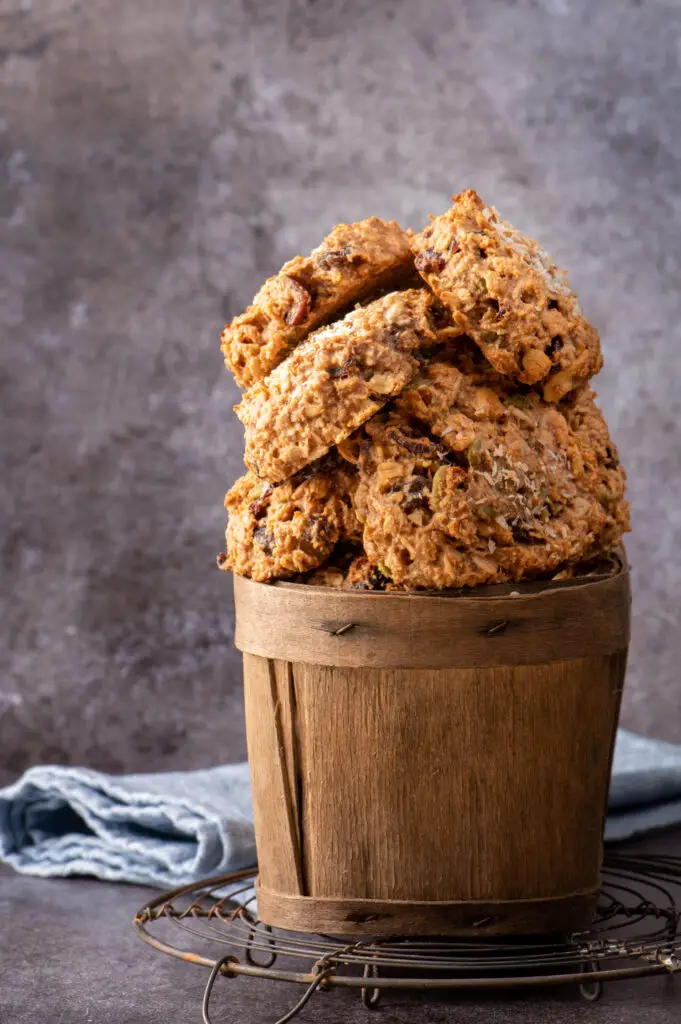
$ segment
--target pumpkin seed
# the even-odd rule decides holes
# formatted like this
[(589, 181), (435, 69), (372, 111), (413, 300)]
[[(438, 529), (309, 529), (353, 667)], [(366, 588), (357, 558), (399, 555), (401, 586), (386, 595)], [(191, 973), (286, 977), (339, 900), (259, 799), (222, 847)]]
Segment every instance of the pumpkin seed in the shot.
[(529, 409), (532, 405), (531, 399), (529, 395), (512, 395), (504, 398), (502, 403), (521, 409)]
[(434, 475), (432, 483), (432, 498), (433, 504), (437, 507), (444, 497), (446, 489), (446, 483), (448, 471), (448, 466), (440, 466)]
[(468, 447), (466, 452), (468, 459), (469, 465), (474, 468), (478, 467), (483, 464), (484, 459), (483, 454), (485, 449), (482, 439), (475, 439)]

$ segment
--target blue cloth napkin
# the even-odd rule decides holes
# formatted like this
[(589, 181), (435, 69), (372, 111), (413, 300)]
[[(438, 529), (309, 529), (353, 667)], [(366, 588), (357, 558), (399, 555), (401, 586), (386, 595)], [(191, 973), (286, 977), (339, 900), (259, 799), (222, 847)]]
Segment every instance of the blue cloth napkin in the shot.
[[(148, 884), (165, 889), (254, 865), (255, 851), (248, 769), (244, 763), (198, 771), (112, 776), (81, 768), (40, 766), (29, 769), (22, 778), (0, 792), (0, 857), (22, 873), (43, 876), (87, 875), (109, 880)], [(605, 840), (619, 840), (681, 822), (681, 747), (618, 731)]]
[(79, 767), (41, 766), (31, 767), (17, 782), (0, 791), (0, 858), (22, 873), (40, 876), (90, 875), (105, 880), (147, 884), (168, 889), (196, 880), (248, 867), (256, 863), (248, 765), (243, 763), (193, 771), (112, 776)]

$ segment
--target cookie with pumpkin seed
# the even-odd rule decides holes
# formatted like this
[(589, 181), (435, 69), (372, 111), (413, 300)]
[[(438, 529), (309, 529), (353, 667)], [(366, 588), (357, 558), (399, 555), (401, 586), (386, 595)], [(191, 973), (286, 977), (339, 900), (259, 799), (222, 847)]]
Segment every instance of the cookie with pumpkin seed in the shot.
[(372, 217), (354, 224), (339, 224), (308, 257), (297, 256), (264, 283), (247, 310), (225, 326), (221, 338), (221, 347), (227, 367), (232, 370), (239, 386), (249, 387), (269, 373), (312, 331), (331, 319), (335, 319), (355, 303), (383, 290), (401, 285), (413, 272), (413, 256), (410, 246), (410, 236), (394, 221), (388, 222)]
[(352, 493), (356, 486), (356, 474), (347, 464), (333, 456), (329, 456), (281, 484), (271, 484), (256, 477), (250, 472), (238, 479), (225, 497), (228, 519), (226, 534), (227, 551), (218, 557), (218, 567), (260, 581), (287, 578), (314, 569), (326, 561), (339, 541), (358, 538), (359, 528), (352, 502)]
[(245, 429), (245, 463), (257, 476), (275, 483), (284, 480), (344, 440), (405, 387), (418, 368), (417, 354), (435, 340), (430, 317), (432, 297), (425, 289), (412, 289), (388, 294), (351, 312), (342, 320), (316, 331), (267, 377), (248, 390), (235, 410)]
[(549, 575), (566, 565), (582, 562), (615, 546), (628, 526), (628, 507), (623, 497), (625, 477), (592, 394), (588, 389), (560, 408), (544, 401), (531, 389), (515, 395), (491, 368), (474, 378), (450, 362), (435, 362), (422, 371), (421, 380), (394, 403), (390, 411), (367, 423), (359, 460), (359, 483), (354, 500), (363, 527), (363, 544), (370, 562), (382, 564), (394, 583), (413, 588), (451, 588)]
[(546, 401), (557, 402), (600, 370), (602, 362), (598, 333), (583, 316), (577, 298), (565, 275), (536, 241), (521, 234), (482, 201), (474, 190), (465, 190), (453, 198), (453, 206), (413, 239), (416, 268), (444, 305), (450, 309), (455, 324), (479, 345), (489, 362), (501, 373), (527, 385), (541, 384)]

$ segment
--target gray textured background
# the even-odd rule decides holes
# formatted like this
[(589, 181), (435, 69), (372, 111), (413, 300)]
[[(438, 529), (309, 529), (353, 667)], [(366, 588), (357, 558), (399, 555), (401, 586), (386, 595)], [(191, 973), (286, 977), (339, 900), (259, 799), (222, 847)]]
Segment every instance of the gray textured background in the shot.
[(635, 526), (629, 544), (635, 583), (635, 627), (624, 722), (644, 732), (681, 741), (680, 501), (681, 145), (681, 11), (678, 3), (571, 0), (536, 2), (302, 2), (0, 0), (0, 34), (2, 270), (1, 465), (0, 766), (9, 776), (35, 760), (79, 762), (114, 770), (202, 765), (244, 754), (238, 657), (231, 646), (230, 581), (213, 566), (222, 544), (224, 487), (240, 472), (241, 435), (230, 409), (237, 394), (221, 364), (217, 339), (223, 320), (243, 308), (263, 278), (296, 252), (309, 250), (335, 222), (378, 213), (416, 227), (454, 191), (471, 185), (525, 231), (538, 236), (570, 273), (586, 311), (602, 332), (607, 365), (596, 386), (629, 474)]

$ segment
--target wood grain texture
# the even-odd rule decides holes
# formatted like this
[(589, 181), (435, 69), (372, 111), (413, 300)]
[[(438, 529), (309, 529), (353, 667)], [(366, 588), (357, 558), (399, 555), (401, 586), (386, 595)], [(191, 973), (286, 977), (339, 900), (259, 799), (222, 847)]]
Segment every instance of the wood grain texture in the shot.
[(303, 893), (303, 888), (298, 819), (291, 781), (292, 771), (287, 762), (286, 716), (282, 711), (282, 702), (275, 666), (269, 661), (244, 654), (245, 702), (248, 754), (254, 810), (254, 820), (257, 839), (260, 876), (266, 884), (286, 892)]
[(422, 900), (471, 900), (545, 898), (596, 886), (600, 867), (603, 814), (613, 721), (617, 703), (618, 681), (607, 658), (598, 657), (540, 666), (442, 671), (373, 669), (354, 670), (300, 665), (295, 669), (301, 741), (301, 769), (305, 784), (302, 830), (309, 896), (338, 896), (351, 892), (356, 898)]
[(273, 892), (260, 884), (256, 886), (259, 917), (265, 923), (292, 930), (361, 936), (417, 936), (454, 934), (479, 938), (486, 936), (544, 934), (555, 931), (558, 920), (562, 931), (578, 930), (594, 916), (600, 887), (586, 892), (540, 900), (437, 902), (304, 897)]
[[(626, 641), (619, 651), (554, 659), (548, 652), (562, 649), (560, 635), (570, 622), (555, 623), (545, 663), (429, 668), (314, 664), (244, 654), (246, 718), (264, 920), (284, 927), (354, 934), (374, 933), (468, 934), (473, 926), (491, 934), (577, 928), (589, 923), (598, 886), (609, 775), (626, 662)], [(599, 616), (593, 616), (582, 647), (598, 647), (593, 634), (609, 619), (622, 623), (609, 636), (628, 635), (629, 591), (625, 573), (624, 585), (601, 593)], [(443, 600), (455, 630), (461, 604), (459, 599)], [(287, 605), (292, 591), (258, 585)], [(500, 603), (501, 615), (517, 600), (506, 596)], [(273, 615), (261, 621), (273, 630), (281, 620)], [(431, 598), (412, 598), (426, 613)], [(540, 602), (551, 601), (554, 591), (537, 595)], [(404, 637), (394, 634), (395, 645), (404, 645)], [(361, 604), (365, 595), (348, 595)]]
[[(507, 587), (447, 595), (365, 593), (294, 584), (260, 584), (235, 575), (236, 645), (243, 652), (300, 663), (355, 667), (444, 668), (538, 664), (591, 655), (607, 655), (626, 649), (629, 640), (630, 594), (628, 571), (625, 564), (611, 576), (560, 583), (518, 585), (512, 598)], [(339, 636), (335, 632), (350, 624)]]

